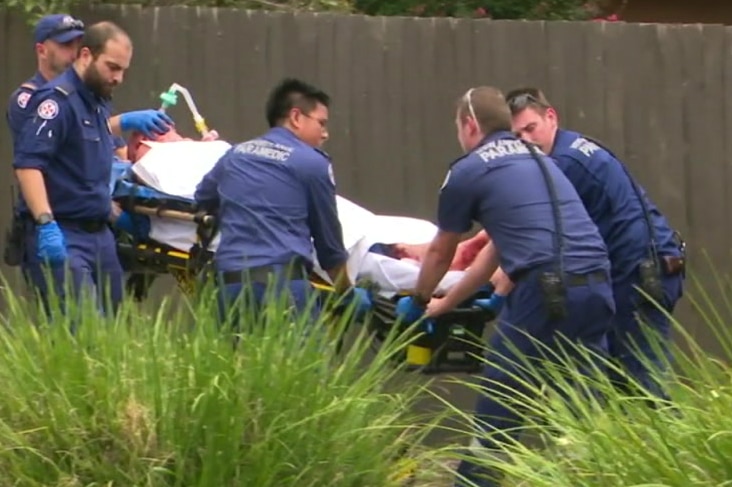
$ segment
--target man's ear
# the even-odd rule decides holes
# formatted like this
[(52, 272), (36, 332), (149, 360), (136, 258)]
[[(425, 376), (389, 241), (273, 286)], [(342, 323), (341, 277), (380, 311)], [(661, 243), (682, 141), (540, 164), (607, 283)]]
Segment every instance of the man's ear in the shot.
[(293, 128), (298, 129), (300, 128), (304, 114), (297, 109), (291, 109), (288, 114), (287, 118), (289, 123)]

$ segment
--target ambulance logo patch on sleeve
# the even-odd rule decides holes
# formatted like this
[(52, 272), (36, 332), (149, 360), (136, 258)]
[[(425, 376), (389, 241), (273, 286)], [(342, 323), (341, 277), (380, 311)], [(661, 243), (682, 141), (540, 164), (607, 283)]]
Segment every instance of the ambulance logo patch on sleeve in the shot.
[(23, 92), (18, 95), (17, 99), (17, 103), (19, 107), (23, 109), (26, 108), (28, 102), (30, 98), (30, 93), (26, 92)]
[(37, 110), (37, 113), (39, 117), (45, 120), (49, 120), (53, 119), (57, 116), (59, 112), (59, 108), (57, 102), (49, 99), (50, 100), (46, 100), (40, 104)]

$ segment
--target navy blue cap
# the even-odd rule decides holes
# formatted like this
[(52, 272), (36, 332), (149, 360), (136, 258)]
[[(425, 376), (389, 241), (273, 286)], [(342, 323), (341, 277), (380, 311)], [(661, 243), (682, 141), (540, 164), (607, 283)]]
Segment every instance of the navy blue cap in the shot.
[(34, 37), (35, 43), (42, 43), (49, 39), (62, 44), (69, 42), (84, 35), (84, 24), (82, 21), (65, 14), (53, 14), (45, 16), (37, 22), (34, 32)]

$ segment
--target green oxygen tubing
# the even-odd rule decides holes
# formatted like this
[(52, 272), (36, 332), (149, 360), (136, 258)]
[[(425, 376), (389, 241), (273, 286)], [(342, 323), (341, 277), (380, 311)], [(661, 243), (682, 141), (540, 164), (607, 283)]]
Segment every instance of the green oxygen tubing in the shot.
[(196, 130), (204, 137), (205, 137), (210, 133), (204, 119), (199, 112), (190, 94), (189, 90), (177, 83), (173, 83), (167, 91), (163, 92), (160, 96), (161, 104), (160, 111), (164, 112), (169, 108), (176, 105), (178, 101), (178, 93), (182, 94), (183, 97), (193, 117)]

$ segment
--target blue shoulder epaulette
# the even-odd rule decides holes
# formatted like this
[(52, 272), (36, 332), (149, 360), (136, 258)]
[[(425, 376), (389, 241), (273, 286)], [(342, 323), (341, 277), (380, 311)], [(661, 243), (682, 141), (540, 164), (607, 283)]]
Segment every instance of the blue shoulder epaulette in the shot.
[(312, 148), (318, 153), (325, 157), (328, 161), (331, 161), (332, 159), (330, 155), (326, 152), (319, 148), (315, 147)]
[(74, 92), (75, 88), (72, 83), (66, 82), (58, 84), (54, 89), (59, 92), (66, 96), (68, 96)]
[(462, 160), (463, 160), (473, 154), (472, 150), (471, 152), (468, 152), (462, 155), (452, 162), (449, 166), (449, 168), (451, 168), (456, 164)]

